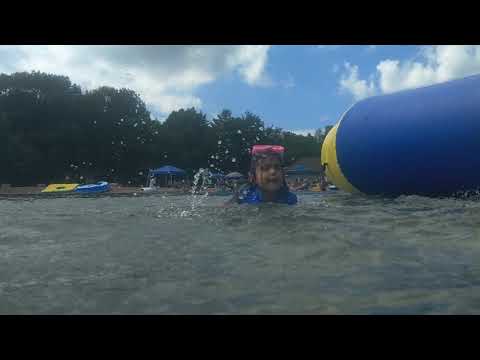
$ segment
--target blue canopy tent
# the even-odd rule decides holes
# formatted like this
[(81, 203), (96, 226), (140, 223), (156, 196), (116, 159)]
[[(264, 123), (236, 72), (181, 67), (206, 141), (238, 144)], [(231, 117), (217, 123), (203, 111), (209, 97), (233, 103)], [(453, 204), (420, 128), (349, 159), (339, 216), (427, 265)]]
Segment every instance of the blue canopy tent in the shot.
[(222, 173), (209, 172), (209, 177), (217, 182), (223, 182), (225, 179), (225, 175)]
[(177, 168), (173, 166), (168, 165), (155, 169), (150, 169), (148, 178), (152, 177), (153, 176), (159, 176), (163, 175), (167, 177), (170, 176), (170, 184), (173, 184), (173, 177), (176, 176), (184, 176), (187, 174), (184, 170)]
[(208, 175), (210, 179), (214, 180), (212, 182), (215, 186), (224, 184), (225, 179), (225, 175), (223, 173), (217, 172), (213, 172), (209, 171)]
[(210, 177), (220, 179), (225, 177), (225, 175), (221, 173), (216, 173), (210, 172)]
[(242, 183), (246, 181), (246, 177), (242, 174), (238, 172), (231, 172), (225, 176), (225, 182), (227, 186), (228, 187), (232, 190), (234, 190)]
[(244, 177), (245, 176), (238, 172), (231, 172), (225, 176), (226, 179), (233, 180), (243, 179)]
[(167, 165), (168, 166), (164, 166), (157, 169), (150, 170), (150, 175), (155, 175), (153, 176), (160, 175), (185, 175), (186, 173), (184, 170), (177, 168), (173, 166)]

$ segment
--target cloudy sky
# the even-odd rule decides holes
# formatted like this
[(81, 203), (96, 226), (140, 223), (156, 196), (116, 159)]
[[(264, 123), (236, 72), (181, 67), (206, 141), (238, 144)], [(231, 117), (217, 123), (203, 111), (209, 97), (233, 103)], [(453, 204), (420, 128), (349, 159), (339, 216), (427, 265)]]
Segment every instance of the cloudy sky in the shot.
[(162, 120), (173, 110), (192, 106), (204, 112), (210, 118), (225, 108), (230, 109), (236, 115), (249, 111), (261, 116), (266, 124), (303, 133), (337, 122), (342, 113), (354, 102), (365, 97), (432, 84), (452, 79), (480, 73), (480, 46), (377, 46), (367, 45), (343, 46), (323, 45), (301, 46), (232, 46), (124, 46), (57, 46), (38, 45), (34, 46), (0, 46), (0, 73), (36, 70), (69, 76), (71, 80), (86, 89), (92, 89), (102, 85), (131, 88), (139, 93), (155, 117)]

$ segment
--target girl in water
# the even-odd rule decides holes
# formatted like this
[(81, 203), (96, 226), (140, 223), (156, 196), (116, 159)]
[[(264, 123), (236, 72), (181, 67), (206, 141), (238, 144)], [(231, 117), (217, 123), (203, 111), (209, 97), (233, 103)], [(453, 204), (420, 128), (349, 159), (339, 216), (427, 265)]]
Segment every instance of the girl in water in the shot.
[(256, 145), (251, 149), (252, 157), (249, 175), (249, 183), (245, 186), (241, 188), (227, 204), (234, 203), (239, 203), (256, 204), (266, 202), (282, 203), (292, 205), (297, 203), (297, 199), (296, 195), (289, 191), (283, 170), (283, 157), (284, 149), (282, 146), (270, 145)]

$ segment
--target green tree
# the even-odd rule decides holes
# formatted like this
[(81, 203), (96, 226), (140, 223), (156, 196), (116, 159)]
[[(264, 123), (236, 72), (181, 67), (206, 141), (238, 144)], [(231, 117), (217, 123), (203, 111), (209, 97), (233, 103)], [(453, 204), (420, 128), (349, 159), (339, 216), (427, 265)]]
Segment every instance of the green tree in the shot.
[(165, 138), (167, 151), (164, 156), (163, 163), (174, 165), (188, 171), (191, 175), (201, 167), (208, 167), (208, 155), (213, 149), (214, 134), (204, 113), (198, 112), (194, 107), (186, 110), (182, 109), (172, 112), (167, 118), (163, 124), (165, 133), (169, 135)]
[(216, 140), (216, 148), (214, 153), (210, 155), (210, 167), (227, 173), (231, 171), (238, 171), (245, 173), (248, 171), (250, 162), (250, 150), (253, 145), (265, 141), (264, 124), (260, 117), (248, 111), (240, 117), (234, 117), (229, 110), (223, 110), (212, 122), (212, 127), (214, 131)]
[(302, 156), (318, 156), (324, 136), (300, 136), (273, 126), (266, 128), (262, 118), (250, 112), (235, 117), (230, 110), (224, 110), (210, 122), (203, 113), (194, 108), (172, 111), (163, 123), (152, 118), (145, 104), (139, 95), (132, 90), (103, 87), (83, 92), (78, 85), (72, 83), (68, 77), (37, 72), (24, 73), (0, 74), (0, 182), (17, 185), (30, 185), (40, 183), (63, 182), (68, 178), (72, 181), (82, 182), (104, 180), (129, 184), (144, 184), (147, 169), (164, 165), (173, 165), (187, 170), (190, 176), (201, 167), (224, 172), (239, 171), (245, 174), (249, 169), (251, 147), (256, 144), (276, 144), (285, 146), (287, 164)]

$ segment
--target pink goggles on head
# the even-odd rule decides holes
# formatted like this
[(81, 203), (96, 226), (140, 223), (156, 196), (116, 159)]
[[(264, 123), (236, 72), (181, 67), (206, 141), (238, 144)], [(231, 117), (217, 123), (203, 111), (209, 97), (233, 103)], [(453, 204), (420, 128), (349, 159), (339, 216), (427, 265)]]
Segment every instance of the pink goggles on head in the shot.
[(283, 154), (285, 150), (283, 146), (277, 145), (254, 145), (251, 150), (251, 155), (254, 156), (254, 155), (263, 153), (268, 152), (273, 152), (279, 154), (283, 156)]

